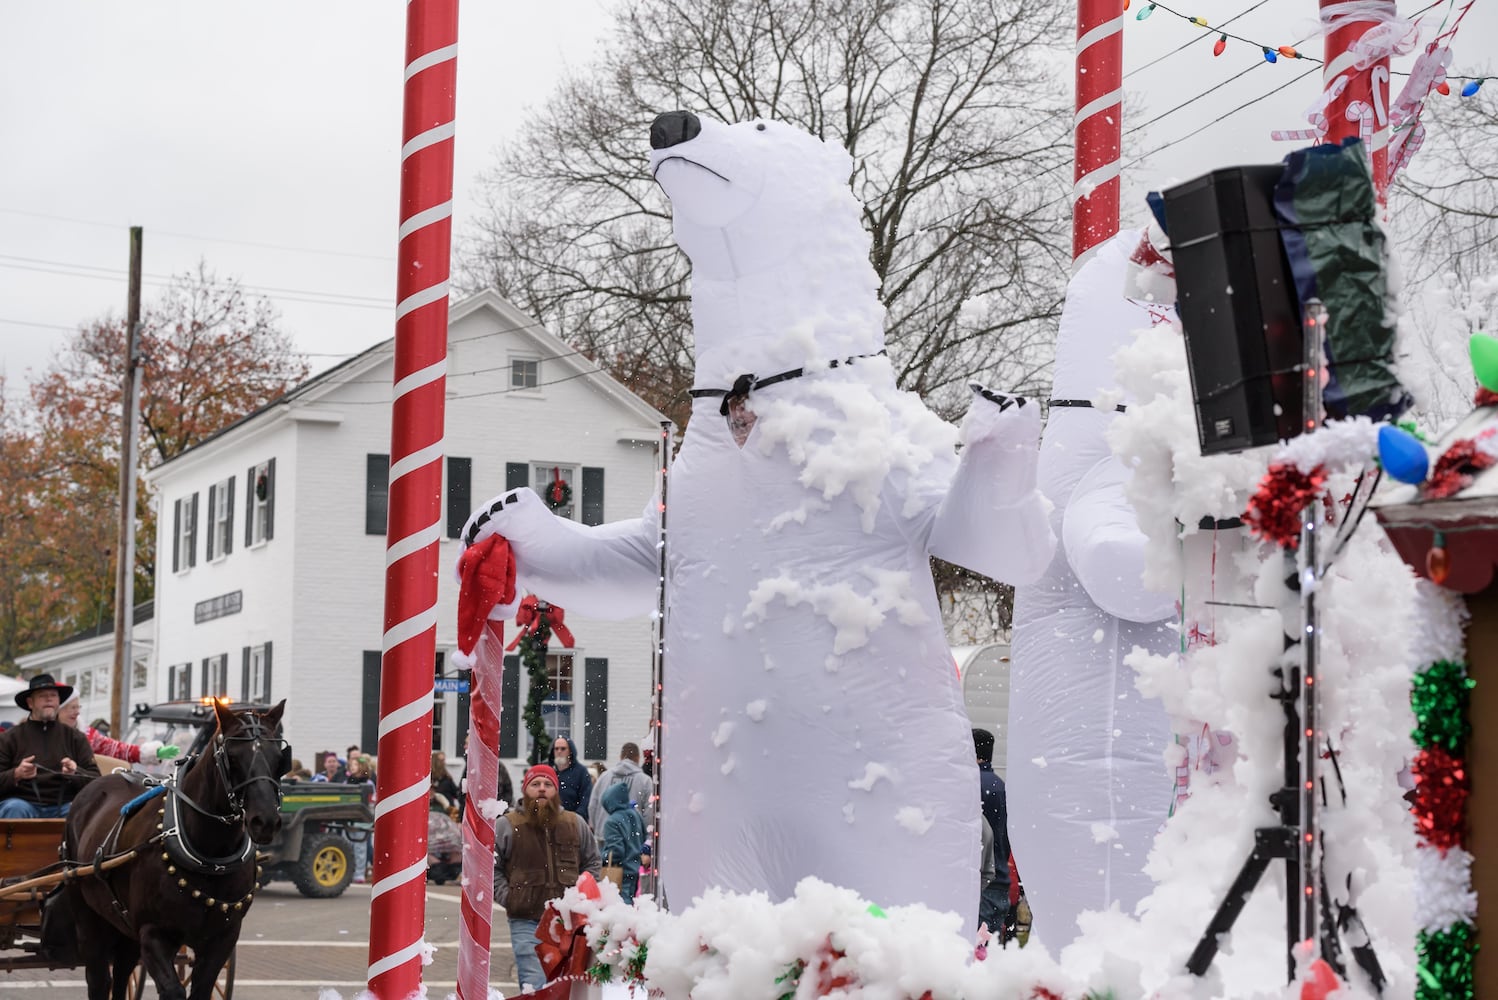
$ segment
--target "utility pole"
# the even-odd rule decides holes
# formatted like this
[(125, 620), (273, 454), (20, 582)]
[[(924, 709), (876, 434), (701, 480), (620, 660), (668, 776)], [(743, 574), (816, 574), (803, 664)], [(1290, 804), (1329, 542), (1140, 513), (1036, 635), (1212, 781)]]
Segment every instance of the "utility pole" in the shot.
[(118, 534), (114, 657), (111, 684), (111, 729), (116, 738), (122, 737), (133, 670), (132, 636), (133, 626), (137, 459), (140, 370), (139, 333), (143, 228), (135, 225), (129, 232), (130, 248), (126, 327), (126, 365), (122, 388), (123, 402), (120, 466), (121, 515)]

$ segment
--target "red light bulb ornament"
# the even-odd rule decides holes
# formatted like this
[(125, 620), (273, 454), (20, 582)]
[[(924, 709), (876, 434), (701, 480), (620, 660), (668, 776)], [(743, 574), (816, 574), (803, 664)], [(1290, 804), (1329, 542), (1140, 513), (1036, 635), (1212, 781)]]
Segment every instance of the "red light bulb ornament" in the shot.
[(1427, 576), (1434, 583), (1443, 585), (1449, 576), (1450, 568), (1449, 555), (1445, 547), (1445, 540), (1444, 533), (1438, 531), (1434, 535), (1432, 546), (1427, 552), (1426, 563)]
[(1449, 83), (1443, 80), (1443, 81), (1436, 85), (1435, 90), (1443, 96), (1449, 96), (1451, 92)]
[(1227, 43), (1227, 35), (1221, 34), (1218, 40), (1214, 43), (1213, 50), (1214, 57), (1222, 55), (1225, 50)]
[(1278, 46), (1277, 52), (1286, 58), (1294, 59), (1300, 57), (1297, 51), (1293, 46), (1287, 45)]

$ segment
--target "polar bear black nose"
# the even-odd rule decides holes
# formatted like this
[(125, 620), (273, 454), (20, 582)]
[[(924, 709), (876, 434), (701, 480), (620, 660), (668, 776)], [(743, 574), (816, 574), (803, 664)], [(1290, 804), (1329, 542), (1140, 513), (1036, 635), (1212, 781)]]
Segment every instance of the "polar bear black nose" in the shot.
[(650, 144), (653, 149), (664, 149), (691, 140), (701, 132), (701, 124), (698, 118), (690, 112), (681, 110), (660, 114), (651, 125), (650, 134)]

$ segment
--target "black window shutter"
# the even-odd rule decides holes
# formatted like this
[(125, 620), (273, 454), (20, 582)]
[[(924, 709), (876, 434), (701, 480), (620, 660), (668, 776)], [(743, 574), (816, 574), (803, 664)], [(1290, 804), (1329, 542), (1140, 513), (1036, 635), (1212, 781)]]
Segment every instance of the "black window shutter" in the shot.
[(584, 723), (583, 756), (594, 759), (608, 760), (607, 720), (608, 698), (608, 660), (604, 658), (590, 658), (584, 659)]
[(172, 555), (172, 567), (174, 572), (181, 570), (181, 527), (183, 500), (178, 498), (174, 504)]
[(168, 682), (169, 688), (167, 694), (168, 700), (175, 700), (177, 693), (177, 685), (178, 667), (175, 665), (171, 665), (168, 671)]
[(204, 658), (201, 667), (201, 684), (203, 696), (206, 696), (211, 693), (210, 685), (209, 670), (210, 658)]
[(268, 460), (266, 469), (267, 485), (267, 503), (265, 538), (269, 541), (273, 536), (275, 505), (275, 475), (276, 461), (274, 457)]
[(447, 537), (455, 539), (460, 537), (463, 528), (471, 511), (471, 458), (448, 457), (447, 462)]
[(604, 523), (604, 469), (584, 467), (582, 471), (581, 522), (586, 525), (600, 525)]
[(362, 750), (378, 752), (379, 702), (382, 655), (379, 650), (367, 650), (363, 652), (362, 707), (362, 716), (360, 746)]
[(210, 486), (208, 493), (207, 509), (210, 520), (210, 525), (206, 537), (205, 561), (211, 562), (215, 554), (215, 540), (216, 524), (212, 522), (216, 514), (217, 484)]
[(506, 463), (506, 479), (505, 488), (507, 492), (514, 489), (530, 485), (529, 476), (529, 466), (524, 463)]
[(224, 546), (224, 556), (232, 552), (233, 530), (235, 507), (235, 477), (231, 476), (227, 482), (226, 517), (225, 522), (228, 529), (224, 534), (223, 542)]
[(389, 454), (367, 454), (366, 486), (366, 534), (385, 535), (387, 531), (389, 476)]
[(242, 649), (242, 675), (241, 698), (245, 701), (252, 701), (253, 697), (250, 688), (250, 674), (251, 648), (245, 645)]
[(264, 644), (263, 661), (263, 691), (262, 698), (266, 704), (270, 704), (272, 693), (271, 679), (272, 675), (272, 643), (268, 641)]
[(247, 488), (245, 511), (244, 538), (243, 543), (247, 550), (254, 542), (253, 533), (253, 525), (255, 513), (255, 470), (252, 466), (247, 472), (246, 478)]
[(187, 568), (195, 565), (196, 547), (198, 534), (199, 494), (194, 492), (191, 498), (189, 520), (190, 525), (189, 534), (189, 546), (185, 564)]
[[(465, 742), (469, 734), (471, 718), (471, 695), (466, 692), (459, 692), (457, 699), (456, 737), (454, 744), (457, 753), (464, 753)], [(457, 678), (471, 682), (471, 671), (456, 671)]]
[(502, 758), (519, 757), (518, 747), (520, 659), (516, 656), (504, 656), (503, 663), (501, 694), (501, 707), (499, 719), (500, 733), (498, 756)]

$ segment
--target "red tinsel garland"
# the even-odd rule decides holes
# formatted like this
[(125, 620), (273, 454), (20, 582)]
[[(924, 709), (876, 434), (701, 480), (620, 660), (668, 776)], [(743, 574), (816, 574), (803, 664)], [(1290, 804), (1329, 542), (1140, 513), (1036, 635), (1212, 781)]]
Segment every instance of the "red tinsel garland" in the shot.
[(1482, 407), (1498, 405), (1498, 393), (1479, 385), (1476, 391), (1473, 402), (1473, 407)]
[(1450, 497), (1470, 485), (1476, 473), (1492, 466), (1495, 461), (1493, 456), (1478, 449), (1475, 438), (1467, 438), (1456, 441), (1440, 456), (1422, 488), (1423, 498), (1428, 499), (1440, 499)]
[(1302, 472), (1296, 465), (1285, 463), (1271, 466), (1251, 499), (1243, 518), (1258, 537), (1275, 543), (1283, 548), (1293, 549), (1298, 547), (1301, 511), (1320, 493), (1326, 479), (1325, 469), (1319, 465), (1309, 473)]
[(1470, 789), (1470, 781), (1464, 762), (1438, 745), (1420, 751), (1415, 757), (1412, 767), (1415, 783), (1412, 809), (1419, 834), (1429, 843), (1443, 852), (1454, 846), (1460, 846), (1464, 838), (1465, 805)]

